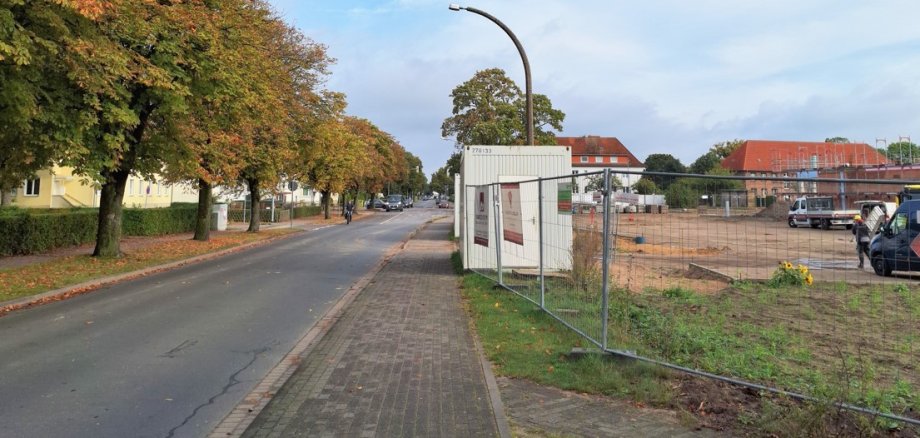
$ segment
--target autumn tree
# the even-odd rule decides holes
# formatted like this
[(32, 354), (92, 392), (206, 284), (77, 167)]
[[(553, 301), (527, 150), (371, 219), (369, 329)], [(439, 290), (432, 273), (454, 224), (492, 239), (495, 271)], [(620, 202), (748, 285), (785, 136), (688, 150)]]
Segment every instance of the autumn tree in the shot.
[(261, 27), (266, 26), (268, 12), (258, 4), (252, 5), (247, 0), (213, 0), (206, 11), (209, 18), (202, 23), (204, 29), (197, 44), (200, 49), (192, 54), (198, 67), (189, 73), (188, 109), (177, 126), (181, 133), (176, 152), (169, 161), (163, 172), (173, 182), (188, 181), (197, 185), (199, 197), (194, 239), (204, 241), (209, 239), (212, 190), (213, 185), (231, 183), (235, 181), (243, 164), (240, 151), (251, 137), (250, 127), (251, 111), (265, 101), (264, 69), (272, 67), (260, 62), (264, 52), (259, 48), (266, 44)]
[(70, 45), (74, 57), (67, 65), (69, 77), (78, 84), (83, 95), (82, 107), (93, 110), (94, 124), (84, 135), (84, 149), (74, 156), (65, 158), (63, 162), (75, 168), (75, 173), (97, 179), (101, 185), (100, 204), (95, 256), (120, 256), (122, 202), (126, 183), (130, 174), (148, 178), (157, 173), (174, 154), (179, 132), (176, 123), (187, 109), (190, 72), (197, 68), (195, 54), (201, 47), (200, 22), (207, 17), (207, 10), (201, 2), (136, 2), (128, 0), (111, 0), (99, 13), (82, 44)]
[(352, 191), (356, 200), (358, 192), (365, 191), (371, 196), (382, 191), (388, 184), (393, 182), (398, 171), (397, 166), (400, 161), (398, 155), (403, 153), (402, 147), (397, 147), (395, 139), (390, 134), (383, 131), (368, 120), (354, 117), (345, 117), (343, 121), (349, 128), (351, 132), (360, 138), (364, 148), (364, 153), (357, 164), (355, 169), (346, 176), (346, 189)]
[[(252, 64), (257, 97), (247, 116), (249, 120), (246, 139), (241, 148), (243, 165), (238, 177), (248, 188), (252, 212), (258, 212), (263, 190), (271, 190), (280, 183), (282, 174), (292, 177), (303, 174), (298, 157), (302, 157), (306, 139), (326, 120), (344, 109), (344, 96), (318, 89), (332, 60), (326, 53), (325, 46), (314, 42), (276, 17), (264, 18), (262, 44), (256, 47), (262, 53)], [(257, 214), (253, 214), (247, 231), (254, 232), (259, 230), (260, 219)]]
[(319, 123), (313, 131), (301, 152), (300, 165), (304, 167), (303, 174), (314, 188), (321, 193), (322, 198), (321, 202), (325, 219), (331, 218), (330, 207), (330, 198), (332, 193), (340, 193), (345, 189), (347, 178), (364, 160), (366, 149), (361, 137), (353, 133), (344, 122), (336, 118), (330, 118)]
[(93, 45), (98, 37), (93, 20), (101, 11), (102, 5), (94, 1), (69, 2), (42, 0), (28, 1), (0, 0), (0, 204), (9, 205), (9, 191), (39, 170), (50, 168), (55, 162), (82, 152), (85, 131), (95, 123), (95, 110), (83, 104), (85, 95), (80, 83), (71, 76), (69, 66), (80, 61), (81, 48)]
[[(508, 77), (502, 69), (494, 68), (477, 72), (471, 79), (456, 87), (451, 94), (453, 102), (452, 116), (446, 118), (442, 124), (442, 136), (454, 136), (458, 142), (457, 146), (482, 144), (487, 145), (521, 145), (526, 143), (526, 98), (518, 86)], [(555, 145), (555, 135), (552, 130), (561, 131), (565, 114), (561, 111), (553, 108), (550, 99), (545, 95), (533, 94), (533, 103), (534, 135), (536, 144)]]

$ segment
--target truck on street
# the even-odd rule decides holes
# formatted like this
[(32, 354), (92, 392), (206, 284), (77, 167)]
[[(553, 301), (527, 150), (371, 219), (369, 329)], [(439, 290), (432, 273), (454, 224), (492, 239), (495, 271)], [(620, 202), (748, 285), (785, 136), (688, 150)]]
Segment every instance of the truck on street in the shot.
[(854, 221), (854, 216), (861, 212), (858, 210), (835, 209), (834, 197), (830, 196), (815, 196), (807, 197), (803, 196), (796, 199), (794, 203), (790, 206), (788, 214), (788, 225), (793, 228), (800, 226), (809, 226), (812, 228), (820, 228), (827, 230), (834, 226), (841, 226), (847, 229), (852, 228)]

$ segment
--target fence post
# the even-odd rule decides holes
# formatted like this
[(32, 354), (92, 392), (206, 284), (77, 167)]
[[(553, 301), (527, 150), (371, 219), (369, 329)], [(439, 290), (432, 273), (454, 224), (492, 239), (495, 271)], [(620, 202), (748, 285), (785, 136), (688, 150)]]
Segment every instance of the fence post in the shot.
[(601, 326), (602, 349), (607, 351), (607, 344), (609, 292), (610, 234), (610, 199), (611, 195), (610, 186), (610, 169), (605, 167), (604, 172), (603, 207), (604, 212), (603, 223), (604, 231), (603, 229), (602, 283)]
[(496, 183), (493, 187), (494, 213), (495, 218), (494, 222), (495, 234), (496, 256), (497, 277), (499, 285), (504, 285), (503, 280), (501, 253), (501, 230), (499, 221), (500, 205), (500, 185)]
[(543, 247), (544, 243), (543, 226), (543, 182), (542, 178), (538, 178), (537, 182), (538, 186), (538, 234), (539, 256), (539, 267), (540, 289), (540, 307), (545, 310), (545, 287), (544, 264), (544, 251)]

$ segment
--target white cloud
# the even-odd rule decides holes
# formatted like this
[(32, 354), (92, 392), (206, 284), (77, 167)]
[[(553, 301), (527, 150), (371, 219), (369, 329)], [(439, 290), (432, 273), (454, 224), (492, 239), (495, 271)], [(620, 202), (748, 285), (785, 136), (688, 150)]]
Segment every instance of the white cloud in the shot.
[[(672, 153), (688, 164), (717, 141), (738, 138), (822, 140), (836, 134), (873, 143), (875, 138), (909, 135), (920, 127), (917, 84), (920, 76), (920, 27), (913, 25), (920, 3), (904, 0), (882, 0), (868, 3), (851, 0), (778, 0), (766, 2), (719, 0), (635, 2), (627, 0), (480, 1), (475, 5), (504, 21), (519, 36), (531, 61), (535, 92), (545, 94), (567, 114), (564, 135), (605, 135), (619, 137), (641, 160), (651, 153)], [(445, 163), (452, 146), (440, 140), (440, 122), (451, 113), (450, 90), (483, 68), (501, 67), (523, 87), (523, 68), (513, 44), (496, 25), (470, 12), (449, 12), (446, 2), (426, 0), (339, 1), (337, 13), (316, 1), (296, 4), (275, 2), (315, 39), (329, 45), (332, 55), (339, 59), (328, 86), (348, 93), (351, 112), (371, 120), (396, 136), (409, 150), (421, 156), (429, 173)], [(375, 14), (342, 14), (347, 10), (373, 10)]]

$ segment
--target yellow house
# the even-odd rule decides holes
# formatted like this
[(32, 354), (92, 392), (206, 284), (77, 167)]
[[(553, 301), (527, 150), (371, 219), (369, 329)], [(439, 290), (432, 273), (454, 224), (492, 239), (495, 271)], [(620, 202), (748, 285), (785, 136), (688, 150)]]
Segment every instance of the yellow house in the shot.
[[(35, 178), (27, 180), (11, 194), (13, 205), (25, 208), (51, 208), (98, 207), (100, 198), (97, 184), (90, 179), (74, 175), (72, 168), (56, 166), (54, 168), (37, 172)], [(166, 207), (175, 202), (197, 202), (197, 191), (189, 186), (180, 184), (170, 185), (158, 179), (151, 181), (143, 180), (135, 176), (130, 176), (126, 185), (123, 203), (125, 207), (142, 208)]]

